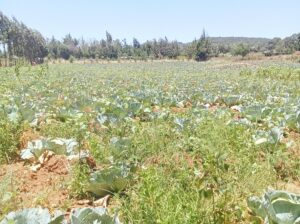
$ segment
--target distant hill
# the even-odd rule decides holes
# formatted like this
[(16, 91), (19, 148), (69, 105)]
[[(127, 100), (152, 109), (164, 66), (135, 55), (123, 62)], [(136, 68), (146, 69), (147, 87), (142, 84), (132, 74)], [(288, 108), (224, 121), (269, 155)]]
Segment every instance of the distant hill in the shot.
[(219, 45), (219, 44), (228, 45), (234, 45), (244, 43), (242, 44), (247, 44), (251, 46), (256, 45), (261, 45), (261, 46), (266, 44), (272, 39), (267, 38), (241, 37), (209, 37), (212, 43)]

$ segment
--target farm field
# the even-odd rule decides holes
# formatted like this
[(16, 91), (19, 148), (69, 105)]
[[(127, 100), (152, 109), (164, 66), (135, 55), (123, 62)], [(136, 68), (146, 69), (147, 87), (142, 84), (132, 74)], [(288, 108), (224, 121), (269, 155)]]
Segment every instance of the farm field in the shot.
[(108, 214), (112, 217), (117, 214), (118, 218), (110, 222), (140, 223), (261, 223), (262, 219), (255, 215), (249, 208), (249, 197), (260, 196), (270, 189), (300, 193), (300, 64), (289, 60), (225, 61), (217, 58), (207, 62), (175, 61), (132, 62), (99, 64), (57, 64), (33, 66), (18, 66), (0, 69), (0, 220), (8, 213), (22, 208), (43, 207), (53, 212), (58, 209), (68, 213), (71, 208), (100, 206), (107, 207)]

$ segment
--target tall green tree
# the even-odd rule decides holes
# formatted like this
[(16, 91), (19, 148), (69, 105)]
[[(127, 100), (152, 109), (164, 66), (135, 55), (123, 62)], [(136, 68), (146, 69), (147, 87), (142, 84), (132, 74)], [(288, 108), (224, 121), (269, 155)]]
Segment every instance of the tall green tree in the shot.
[(4, 58), (12, 62), (13, 58), (24, 58), (33, 63), (39, 63), (43, 62), (43, 58), (48, 55), (47, 54), (46, 42), (43, 36), (37, 31), (31, 29), (27, 27), (27, 26), (20, 22), (15, 18), (11, 19), (7, 17), (0, 11), (0, 44), (2, 45)]
[(199, 40), (194, 40), (189, 47), (187, 53), (190, 58), (192, 58), (197, 61), (204, 61), (208, 60), (211, 56), (212, 50), (212, 46), (210, 41), (207, 36), (205, 32), (205, 30), (203, 30), (202, 34)]

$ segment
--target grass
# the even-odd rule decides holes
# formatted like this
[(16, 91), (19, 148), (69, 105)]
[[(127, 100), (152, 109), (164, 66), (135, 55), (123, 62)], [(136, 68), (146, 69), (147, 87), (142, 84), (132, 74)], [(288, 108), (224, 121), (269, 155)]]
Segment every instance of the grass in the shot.
[(0, 214), (0, 220), (6, 214), (11, 211), (19, 209), (20, 205), (18, 205), (17, 201), (17, 197), (18, 193), (16, 188), (14, 186), (14, 182), (13, 175), (10, 171), (10, 173), (7, 173), (2, 179), (0, 185), (0, 209), (1, 207)]
[(172, 223), (176, 222), (183, 223), (222, 223), (247, 222), (246, 195), (259, 194), (268, 187), (276, 183), (276, 173), (272, 166), (266, 161), (257, 161), (258, 150), (249, 140), (250, 133), (245, 128), (225, 126), (223, 120), (210, 120), (202, 123), (189, 137), (192, 141), (182, 143), (182, 139), (174, 138), (170, 139), (169, 143), (164, 145), (164, 150), (155, 153), (155, 160), (147, 164), (145, 168), (139, 171), (137, 182), (133, 187), (128, 190), (128, 196), (122, 201), (125, 223)]

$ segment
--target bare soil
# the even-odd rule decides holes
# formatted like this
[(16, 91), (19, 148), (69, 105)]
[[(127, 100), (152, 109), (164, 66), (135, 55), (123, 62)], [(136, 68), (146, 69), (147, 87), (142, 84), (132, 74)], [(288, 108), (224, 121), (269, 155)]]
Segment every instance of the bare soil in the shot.
[(69, 162), (65, 156), (58, 155), (54, 155), (49, 161), (36, 172), (30, 170), (30, 165), (23, 162), (18, 162), (13, 164), (5, 165), (0, 165), (0, 181), (8, 175), (11, 175), (11, 182), (12, 182), (10, 190), (16, 192), (17, 196), (17, 200), (20, 208), (26, 208), (40, 206), (45, 207), (52, 209), (60, 207), (64, 207), (64, 203), (66, 203), (68, 198), (69, 198), (68, 193), (67, 184), (70, 179), (70, 166)]

